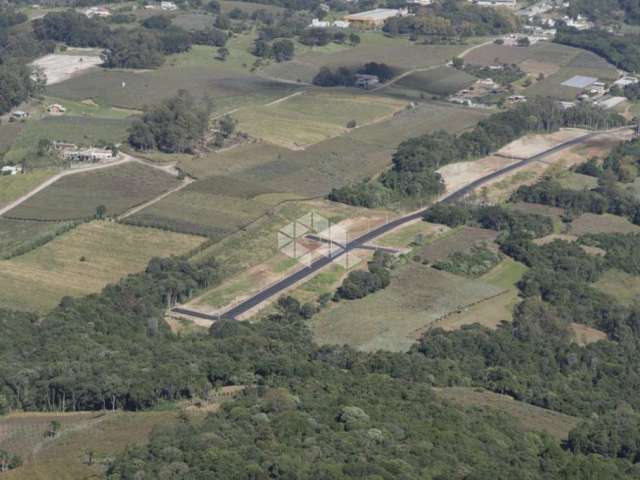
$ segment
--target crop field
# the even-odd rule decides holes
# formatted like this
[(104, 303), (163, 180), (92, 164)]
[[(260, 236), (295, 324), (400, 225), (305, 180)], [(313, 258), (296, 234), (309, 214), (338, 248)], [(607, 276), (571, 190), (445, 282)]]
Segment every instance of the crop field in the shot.
[(449, 67), (444, 66), (422, 72), (415, 72), (399, 80), (395, 85), (431, 94), (444, 96), (449, 95), (472, 85), (478, 79), (462, 71)]
[(178, 192), (174, 193), (128, 218), (126, 222), (130, 224), (154, 227), (175, 231), (206, 236), (215, 240), (219, 240), (249, 224), (265, 213), (269, 206), (260, 202), (236, 196), (219, 195), (203, 191), (193, 190), (188, 187)]
[(497, 231), (465, 226), (450, 231), (433, 242), (417, 250), (417, 254), (422, 260), (432, 263), (445, 259), (451, 254), (457, 252), (464, 252), (469, 250), (474, 246), (485, 243), (490, 246), (495, 245), (494, 242), (497, 237)]
[(111, 216), (120, 214), (132, 207), (149, 200), (179, 184), (175, 178), (159, 170), (137, 163), (130, 162), (123, 165), (65, 176), (8, 212), (6, 216), (13, 218), (47, 220), (66, 220), (90, 218), (94, 215), (98, 206), (103, 205), (107, 207), (107, 215)]
[(56, 173), (56, 169), (39, 169), (32, 170), (24, 174), (11, 176), (0, 176), (0, 208), (7, 205), (16, 200), (36, 187), (41, 184)]
[(5, 161), (17, 162), (21, 161), (27, 153), (34, 151), (40, 139), (45, 139), (69, 142), (88, 146), (97, 144), (98, 142), (119, 143), (127, 139), (127, 131), (131, 120), (123, 118), (96, 118), (81, 116), (56, 116), (26, 122), (25, 127), (17, 138), (14, 144), (5, 156)]
[(597, 67), (582, 67), (568, 66), (562, 68), (557, 72), (549, 76), (542, 81), (535, 83), (524, 91), (524, 95), (533, 96), (539, 95), (556, 97), (561, 99), (572, 100), (576, 98), (583, 90), (567, 86), (561, 84), (575, 76), (589, 76), (597, 78), (603, 81), (611, 81), (618, 78), (617, 70), (613, 66)]
[(311, 324), (315, 341), (320, 344), (348, 344), (360, 350), (375, 351), (380, 349), (394, 351), (406, 351), (415, 341), (420, 332), (426, 327), (444, 316), (501, 293), (501, 289), (480, 281), (470, 280), (415, 263), (411, 263), (398, 271), (387, 288), (359, 300), (344, 301), (323, 311), (312, 319)]
[(357, 68), (368, 62), (378, 62), (385, 63), (398, 71), (402, 71), (444, 64), (470, 46), (468, 45), (422, 45), (414, 44), (404, 39), (384, 37), (381, 33), (362, 33), (362, 41), (357, 47), (342, 49), (330, 53), (311, 51), (298, 56), (292, 61), (267, 66), (263, 71), (268, 75), (293, 81), (309, 82), (322, 66), (333, 68), (342, 67)]
[(8, 260), (0, 261), (0, 306), (31, 311), (45, 312), (56, 305), (64, 295), (79, 296), (100, 291), (105, 285), (116, 281), (128, 274), (143, 270), (153, 256), (164, 257), (186, 253), (202, 243), (205, 238), (152, 229), (135, 227), (107, 222), (92, 222), (80, 226), (21, 256)]
[[(24, 461), (24, 466), (13, 471), (3, 473), (3, 480), (28, 480), (50, 478), (61, 480), (94, 479), (102, 477), (108, 460), (128, 446), (145, 444), (153, 427), (170, 426), (177, 421), (177, 411), (164, 411), (162, 412), (126, 412), (106, 413), (102, 412), (56, 413), (14, 413), (0, 419), (0, 449), (21, 455)], [(61, 430), (56, 439), (46, 438), (45, 433), (54, 419), (61, 423)], [(86, 453), (89, 449), (95, 452), (93, 465), (88, 465)]]
[(459, 405), (467, 407), (484, 407), (497, 410), (508, 414), (514, 417), (526, 431), (546, 432), (558, 441), (566, 440), (570, 431), (578, 425), (580, 419), (575, 417), (542, 408), (523, 402), (515, 400), (510, 396), (498, 394), (480, 389), (464, 387), (449, 387), (434, 390), (436, 395)]
[(36, 244), (53, 236), (62, 229), (68, 227), (65, 224), (42, 222), (11, 220), (0, 217), (0, 259), (13, 255), (23, 248)]
[(169, 57), (163, 66), (155, 70), (143, 71), (98, 69), (47, 88), (47, 95), (73, 100), (82, 100), (91, 99), (99, 104), (131, 109), (141, 109), (146, 105), (152, 105), (174, 95), (178, 89), (186, 89), (195, 97), (211, 96), (214, 100), (216, 108), (223, 111), (242, 105), (262, 103), (284, 96), (292, 91), (291, 85), (258, 77), (242, 70), (234, 61), (220, 62), (215, 60), (216, 49), (212, 47), (195, 46), (191, 51)]
[(597, 215), (598, 214), (585, 213), (572, 222), (570, 228), (569, 233), (574, 235), (579, 236), (591, 233), (636, 233), (640, 232), (640, 226), (635, 225), (623, 217), (609, 214)]
[(0, 156), (4, 155), (11, 147), (26, 125), (26, 123), (20, 122), (14, 122), (12, 123), (7, 123), (0, 125)]
[(344, 93), (336, 91), (330, 93), (315, 91), (291, 96), (290, 98), (272, 105), (243, 109), (232, 115), (239, 120), (238, 128), (252, 136), (283, 147), (293, 149), (300, 149), (346, 132), (346, 124), (352, 120), (360, 125), (391, 118), (393, 114), (406, 106), (406, 102), (380, 96)]

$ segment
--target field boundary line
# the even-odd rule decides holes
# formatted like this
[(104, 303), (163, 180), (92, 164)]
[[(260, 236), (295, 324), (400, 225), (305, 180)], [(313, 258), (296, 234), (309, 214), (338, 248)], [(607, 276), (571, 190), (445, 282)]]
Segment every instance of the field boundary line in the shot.
[(170, 195), (179, 191), (196, 181), (188, 177), (186, 177), (181, 184), (173, 188), (168, 190), (154, 198), (136, 206), (132, 207), (128, 210), (119, 215), (116, 219), (117, 221), (121, 221), (135, 214), (160, 201)]

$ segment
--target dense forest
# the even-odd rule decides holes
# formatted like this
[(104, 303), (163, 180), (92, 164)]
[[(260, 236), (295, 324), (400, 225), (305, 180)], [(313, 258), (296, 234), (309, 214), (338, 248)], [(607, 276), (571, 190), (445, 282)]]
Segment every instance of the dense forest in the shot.
[(198, 102), (185, 90), (180, 90), (177, 95), (146, 111), (141, 119), (135, 120), (130, 127), (128, 141), (130, 145), (139, 150), (148, 150), (157, 149), (164, 152), (193, 152), (197, 144), (203, 141), (209, 125), (209, 117), (214, 105), (208, 98)]
[(408, 16), (391, 18), (385, 22), (384, 31), (390, 35), (409, 35), (415, 38), (422, 37), (431, 38), (436, 37), (464, 37), (490, 35), (497, 35), (514, 32), (519, 26), (519, 21), (516, 15), (506, 9), (496, 9), (479, 7), (463, 0), (452, 0), (444, 2), (435, 2), (423, 9), (419, 10), (415, 16)]
[(632, 0), (573, 0), (570, 4), (567, 10), (571, 16), (583, 15), (594, 21), (622, 21), (629, 24), (640, 24), (640, 4)]
[(526, 133), (533, 132), (551, 132), (563, 127), (607, 128), (625, 124), (624, 118), (614, 113), (609, 113), (602, 109), (585, 105), (563, 110), (551, 98), (538, 98), (509, 110), (497, 113), (482, 121), (472, 130), (458, 135), (451, 134), (443, 130), (406, 140), (399, 145), (392, 158), (392, 168), (380, 176), (379, 180), (364, 182), (335, 189), (329, 194), (329, 198), (334, 201), (372, 208), (387, 204), (391, 200), (410, 198), (430, 197), (444, 192), (444, 185), (436, 170), (450, 163), (479, 158), (493, 152)]
[(640, 36), (636, 34), (616, 35), (600, 29), (578, 30), (571, 27), (560, 27), (557, 31), (554, 41), (558, 43), (588, 50), (593, 52), (603, 57), (615, 66), (632, 72), (636, 72), (640, 71)]

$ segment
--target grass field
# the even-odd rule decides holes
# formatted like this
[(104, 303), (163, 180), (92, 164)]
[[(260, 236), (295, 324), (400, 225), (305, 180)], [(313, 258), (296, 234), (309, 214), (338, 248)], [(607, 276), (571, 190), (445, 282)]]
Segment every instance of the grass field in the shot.
[(108, 215), (117, 215), (160, 194), (178, 184), (175, 178), (159, 170), (137, 163), (130, 162), (126, 164), (67, 176), (62, 178), (7, 213), (7, 217), (26, 219), (55, 220), (65, 220), (89, 218), (95, 215), (96, 209), (100, 204), (106, 206)]
[(598, 179), (594, 177), (576, 173), (574, 172), (564, 172), (555, 179), (563, 186), (561, 187), (574, 190), (589, 190), (597, 187), (598, 183)]
[(492, 230), (464, 226), (449, 232), (445, 235), (428, 244), (416, 250), (416, 254), (423, 260), (432, 263), (442, 260), (446, 258), (453, 253), (469, 251), (473, 247), (480, 244), (486, 244), (491, 247), (497, 237), (497, 232)]
[(100, 291), (107, 284), (118, 280), (127, 274), (143, 270), (153, 256), (164, 257), (186, 253), (202, 243), (204, 238), (151, 229), (127, 226), (108, 222), (92, 222), (78, 227), (58, 237), (44, 245), (24, 255), (0, 262), (0, 269), (3, 273), (0, 279), (0, 306), (42, 312), (54, 307), (63, 295), (79, 296)]
[(434, 239), (435, 236), (441, 235), (449, 231), (449, 227), (442, 225), (438, 225), (423, 221), (418, 221), (407, 226), (390, 232), (377, 239), (375, 244), (382, 246), (394, 248), (406, 248), (415, 243), (418, 236), (422, 236), (423, 240), (428, 242)]
[(597, 215), (598, 214), (585, 213), (572, 222), (570, 228), (569, 233), (574, 235), (579, 236), (591, 233), (636, 233), (640, 231), (640, 226), (635, 225), (623, 217), (609, 214)]
[(583, 67), (569, 66), (563, 67), (557, 72), (549, 76), (542, 81), (536, 83), (524, 90), (524, 94), (528, 96), (534, 96), (538, 95), (551, 96), (562, 99), (571, 100), (575, 99), (583, 90), (562, 85), (562, 83), (577, 75), (594, 77), (604, 81), (611, 81), (618, 78), (617, 70), (611, 65), (599, 67)]
[(0, 207), (6, 206), (19, 198), (47, 180), (57, 172), (52, 168), (31, 170), (24, 174), (11, 176), (0, 176)]
[(450, 67), (442, 66), (428, 71), (412, 73), (398, 81), (395, 85), (434, 95), (446, 96), (468, 87), (478, 79), (462, 71)]
[(640, 277), (623, 272), (623, 271), (612, 269), (604, 273), (594, 285), (597, 289), (613, 297), (622, 304), (627, 305), (631, 305), (640, 299)]
[(58, 116), (56, 117), (46, 117), (40, 120), (33, 120), (26, 122), (25, 126), (11, 148), (6, 154), (4, 160), (16, 163), (20, 161), (29, 153), (34, 151), (40, 139), (45, 139), (70, 142), (87, 146), (94, 145), (100, 142), (113, 143), (119, 143), (126, 140), (130, 120), (125, 118), (98, 118), (79, 116)]
[(63, 229), (67, 228), (67, 224), (44, 222), (22, 221), (7, 219), (0, 217), (0, 259), (13, 255), (22, 249), (34, 245), (51, 237)]
[(317, 90), (296, 95), (276, 104), (244, 109), (233, 115), (239, 121), (238, 128), (252, 136), (286, 148), (296, 149), (308, 146), (347, 132), (346, 124), (353, 120), (359, 125), (391, 118), (393, 114), (406, 106), (406, 102), (385, 97), (338, 91), (326, 92)]
[[(26, 464), (21, 468), (2, 474), (3, 480), (25, 480), (44, 479), (71, 480), (101, 478), (109, 460), (130, 445), (140, 445), (146, 443), (151, 430), (158, 426), (171, 426), (177, 419), (177, 411), (164, 411), (162, 412), (121, 412), (111, 413), (95, 412), (62, 414), (56, 413), (15, 413), (0, 419), (0, 449), (21, 455)], [(52, 419), (60, 422), (62, 427), (58, 437), (53, 439), (44, 438)], [(89, 466), (86, 453), (89, 449), (94, 451), (94, 464)]]
[(405, 351), (414, 343), (423, 329), (439, 319), (456, 311), (464, 309), (475, 303), (499, 294), (501, 289), (480, 281), (473, 281), (412, 262), (395, 273), (391, 283), (387, 288), (359, 300), (345, 301), (323, 311), (312, 319), (311, 324), (315, 340), (318, 344), (348, 344), (361, 350), (370, 351), (380, 350)]
[[(292, 89), (291, 85), (257, 77), (249, 73), (247, 67), (242, 68), (242, 64), (248, 61), (253, 62), (249, 53), (236, 46), (232, 42), (230, 46), (231, 55), (228, 62), (215, 61), (216, 47), (195, 46), (188, 52), (168, 57), (164, 65), (156, 70), (144, 71), (97, 69), (47, 88), (47, 95), (77, 101), (91, 99), (99, 105), (106, 105), (130, 109), (141, 109), (146, 105), (152, 105), (175, 94), (178, 89), (186, 89), (196, 97), (209, 96), (215, 99), (216, 110), (224, 111), (243, 105), (264, 103), (287, 94)], [(247, 41), (243, 37), (239, 41)]]
[(580, 419), (515, 400), (511, 397), (479, 389), (460, 387), (450, 387), (434, 390), (437, 396), (465, 407), (485, 407), (498, 410), (514, 417), (521, 425), (525, 431), (546, 432), (559, 441), (566, 440), (569, 432), (579, 423)]
[[(293, 61), (270, 65), (263, 70), (268, 75), (293, 81), (309, 82), (322, 66), (334, 68), (343, 66), (356, 69), (368, 62), (378, 62), (385, 63), (398, 71), (429, 67), (445, 63), (469, 47), (469, 45), (438, 45), (432, 46), (415, 44), (405, 39), (386, 37), (379, 32), (362, 32), (361, 37), (361, 42), (357, 47), (328, 52), (314, 50), (296, 56)], [(470, 44), (480, 41), (473, 39)]]
[(503, 321), (511, 321), (513, 316), (513, 308), (520, 302), (519, 293), (516, 285), (527, 270), (526, 266), (507, 257), (499, 264), (479, 279), (481, 281), (500, 289), (504, 292), (488, 300), (477, 303), (464, 310), (455, 313), (433, 324), (433, 327), (438, 327), (447, 330), (456, 330), (465, 325), (477, 323), (489, 328), (495, 328)]

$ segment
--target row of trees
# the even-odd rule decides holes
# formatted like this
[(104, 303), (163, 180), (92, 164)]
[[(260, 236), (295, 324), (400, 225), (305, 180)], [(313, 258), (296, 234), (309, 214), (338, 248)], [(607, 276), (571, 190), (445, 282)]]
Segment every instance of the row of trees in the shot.
[(566, 110), (561, 109), (552, 98), (536, 98), (513, 109), (494, 114), (478, 123), (473, 130), (457, 135), (451, 134), (443, 130), (406, 140), (399, 145), (392, 158), (393, 167), (381, 175), (375, 187), (368, 186), (366, 182), (333, 190), (328, 198), (338, 201), (350, 201), (354, 204), (368, 206), (378, 206), (379, 200), (428, 197), (443, 193), (444, 185), (436, 170), (447, 164), (485, 156), (529, 132), (552, 132), (561, 127), (573, 127), (606, 128), (625, 124), (625, 119), (618, 114), (608, 112), (600, 108), (582, 105)]
[(384, 63), (368, 62), (361, 67), (355, 70), (345, 67), (338, 67), (334, 72), (328, 67), (322, 67), (312, 80), (313, 84), (323, 87), (327, 87), (344, 86), (348, 87), (354, 85), (358, 74), (375, 75), (383, 83), (393, 78), (394, 74), (393, 69)]

